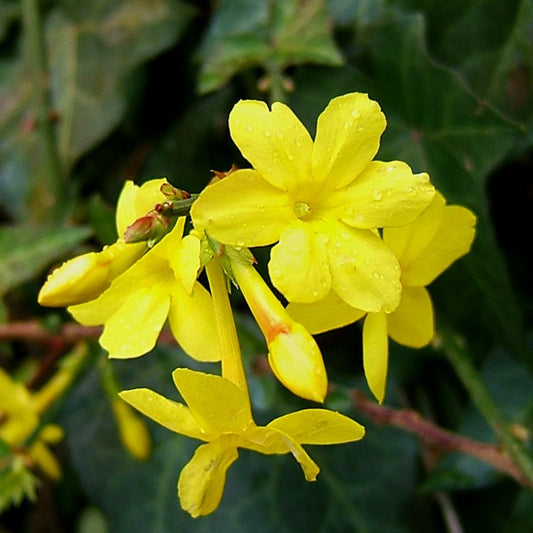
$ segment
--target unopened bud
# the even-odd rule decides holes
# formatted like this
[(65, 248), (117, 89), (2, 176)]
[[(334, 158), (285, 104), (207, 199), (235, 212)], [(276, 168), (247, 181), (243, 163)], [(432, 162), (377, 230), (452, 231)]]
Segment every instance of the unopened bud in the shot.
[(151, 438), (147, 427), (145, 423), (134, 410), (118, 396), (112, 401), (112, 406), (122, 443), (130, 454), (138, 460), (145, 460), (149, 456), (151, 449)]
[(165, 235), (169, 226), (169, 219), (155, 210), (150, 212), (146, 215), (137, 219), (134, 223), (128, 226), (124, 234), (124, 238), (127, 243), (132, 243), (146, 241), (150, 244), (155, 242)]
[(170, 184), (167, 182), (162, 184), (160, 190), (163, 195), (168, 199), (172, 201), (173, 200), (181, 200), (185, 199), (190, 198), (191, 195), (187, 191), (179, 189)]

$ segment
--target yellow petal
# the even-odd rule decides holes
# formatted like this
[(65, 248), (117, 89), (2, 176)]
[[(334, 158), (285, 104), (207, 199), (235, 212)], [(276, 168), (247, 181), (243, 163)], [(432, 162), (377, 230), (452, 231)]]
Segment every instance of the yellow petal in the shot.
[(141, 419), (138, 414), (133, 411), (132, 408), (121, 399), (117, 397), (112, 403), (113, 410), (118, 427), (121, 440), (127, 451), (134, 457), (139, 460), (144, 460), (149, 456), (151, 448), (151, 440), (149, 432), (144, 420)]
[(193, 457), (182, 470), (178, 482), (178, 492), (182, 508), (190, 513), (192, 517), (196, 517), (209, 514), (217, 508), (221, 500), (224, 488), (227, 470), (238, 457), (238, 450), (232, 443), (231, 437), (217, 439), (212, 442), (198, 447)]
[(38, 440), (30, 447), (29, 454), (30, 457), (41, 470), (52, 479), (57, 480), (61, 478), (61, 468), (59, 463), (52, 453), (42, 441)]
[(358, 309), (369, 312), (376, 312), (380, 310), (391, 311), (397, 307), (401, 295), (400, 268), (397, 259), (379, 237), (369, 230), (362, 230), (351, 228), (340, 222), (330, 221), (323, 228), (330, 238), (328, 245), (329, 264), (332, 276), (332, 289), (345, 301), (350, 305)]
[(413, 174), (408, 165), (399, 161), (387, 162), (373, 161), (347, 186), (336, 190), (325, 196), (323, 206), (345, 223), (356, 228), (370, 229), (380, 227), (401, 225), (410, 222), (418, 216), (426, 209), (433, 199), (435, 192), (427, 174)]
[(432, 302), (428, 291), (422, 287), (404, 287), (400, 304), (394, 312), (387, 316), (388, 329), (388, 333), (391, 338), (397, 342), (403, 345), (415, 348), (419, 348), (428, 344), (432, 339), (434, 335), (434, 316)]
[(169, 260), (175, 275), (182, 285), (185, 291), (190, 294), (196, 281), (200, 267), (200, 258), (201, 242), (199, 238), (193, 235), (186, 235), (179, 243), (169, 257)]
[(369, 99), (366, 94), (358, 93), (351, 93), (333, 99), (318, 118), (316, 135), (312, 158), (313, 176), (320, 181), (326, 183), (329, 190), (344, 187), (358, 176), (375, 156), (378, 150), (381, 136), (386, 126), (386, 120), (377, 103)]
[(191, 214), (195, 227), (200, 230), (204, 230), (215, 239), (226, 244), (251, 247), (271, 244), (279, 239), (280, 233), (285, 226), (296, 218), (289, 195), (269, 184), (255, 170), (238, 170), (219, 181), (205, 188), (194, 203), (191, 210)]
[(289, 435), (284, 433), (279, 430), (282, 435), (282, 437), (286, 443), (288, 448), (294, 457), (298, 462), (302, 468), (306, 481), (315, 481), (320, 469), (299, 443)]
[(111, 358), (131, 358), (140, 356), (150, 351), (154, 348), (158, 337), (167, 317), (170, 305), (170, 297), (168, 284), (163, 281), (149, 287), (143, 287), (133, 288), (131, 293), (123, 302), (120, 308), (106, 321), (100, 340), (102, 347), (108, 351)]
[(148, 288), (173, 281), (174, 277), (166, 261), (158, 257), (154, 252), (159, 244), (147, 253), (126, 271), (115, 279), (108, 288), (97, 298), (86, 303), (71, 306), (67, 309), (77, 321), (85, 325), (98, 325), (106, 322), (123, 306), (125, 301), (137, 290)]
[(437, 191), (431, 203), (425, 211), (411, 223), (398, 227), (388, 227), (383, 230), (383, 240), (389, 246), (404, 268), (412, 263), (422, 252), (425, 248), (434, 238), (442, 222), (444, 214), (445, 198)]
[(153, 209), (156, 204), (164, 201), (165, 197), (160, 191), (162, 184), (168, 182), (165, 178), (146, 181), (140, 186), (135, 185), (131, 180), (126, 181), (118, 198), (116, 216), (117, 232), (120, 238), (123, 236), (126, 229), (130, 225), (138, 218), (146, 214)]
[(180, 393), (186, 402), (194, 416), (206, 432), (213, 433), (233, 432), (238, 433), (246, 426), (253, 423), (250, 404), (247, 394), (231, 382), (217, 375), (204, 373), (178, 367), (173, 373), (173, 379)]
[(206, 440), (210, 437), (199, 424), (192, 414), (188, 407), (180, 403), (172, 401), (157, 393), (149, 389), (142, 388), (120, 391), (119, 396), (130, 405), (159, 424), (177, 433), (193, 438), (201, 440)]
[(282, 330), (268, 343), (269, 353), (268, 359), (273, 372), (282, 384), (295, 394), (303, 398), (319, 402), (323, 402), (326, 395), (328, 381), (322, 356), (319, 348), (314, 339), (302, 325), (295, 323), (287, 330)]
[(365, 435), (365, 430), (363, 426), (346, 416), (336, 412), (323, 409), (306, 409), (287, 414), (272, 421), (266, 426), (280, 430), (288, 435), (300, 444), (318, 444), (322, 445), (343, 443), (355, 441), (360, 439)]
[(39, 439), (49, 444), (56, 444), (62, 440), (64, 436), (64, 432), (63, 428), (55, 424), (46, 424), (43, 428), (39, 435)]
[(233, 140), (243, 155), (261, 175), (270, 184), (282, 190), (287, 191), (293, 190), (311, 178), (311, 157), (313, 145), (311, 137), (303, 125), (289, 108), (281, 103), (273, 103), (271, 112), (263, 101), (245, 100), (237, 103), (231, 112), (229, 118), (230, 132)]
[(171, 303), (168, 316), (171, 329), (177, 341), (186, 353), (197, 360), (206, 362), (220, 361), (221, 353), (219, 336), (214, 313), (213, 304), (210, 293), (197, 281), (189, 295), (178, 281), (173, 284)]
[(317, 302), (307, 304), (301, 303), (289, 303), (286, 310), (295, 321), (301, 323), (312, 335), (335, 329), (340, 328), (357, 321), (364, 316), (365, 312), (351, 306), (339, 297), (335, 292), (331, 291), (326, 297)]
[(300, 221), (296, 221), (286, 227), (281, 234), (279, 243), (273, 247), (268, 267), (271, 280), (274, 285), (288, 300), (308, 303), (322, 299), (328, 294), (331, 286), (331, 279), (327, 259), (326, 241), (328, 237), (322, 233), (315, 233), (313, 225)]
[(383, 400), (385, 395), (386, 382), (388, 366), (388, 344), (387, 321), (384, 311), (377, 313), (369, 313), (365, 319), (363, 329), (363, 362), (366, 379), (369, 387), (380, 404)]
[(446, 206), (440, 227), (431, 241), (421, 252), (419, 256), (410, 264), (402, 268), (402, 280), (405, 286), (424, 286), (429, 284), (455, 261), (469, 251), (474, 238), (476, 218), (470, 210), (460, 206)]

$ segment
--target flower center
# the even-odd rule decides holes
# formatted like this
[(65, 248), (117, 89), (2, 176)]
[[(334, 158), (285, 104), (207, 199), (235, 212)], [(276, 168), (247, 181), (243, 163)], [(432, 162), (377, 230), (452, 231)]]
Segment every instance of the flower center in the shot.
[(307, 216), (311, 213), (311, 208), (308, 203), (304, 202), (296, 202), (293, 207), (294, 212), (297, 218), (302, 219), (300, 218), (304, 218)]

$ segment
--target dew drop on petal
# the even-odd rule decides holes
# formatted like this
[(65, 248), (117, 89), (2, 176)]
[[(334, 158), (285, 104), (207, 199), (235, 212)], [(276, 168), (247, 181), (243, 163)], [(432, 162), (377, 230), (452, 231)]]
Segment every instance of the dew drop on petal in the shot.
[(236, 245), (239, 247), (243, 247), (245, 244), (245, 242), (243, 238), (238, 238), (236, 241)]
[(360, 117), (360, 113), (357, 109), (353, 109), (355, 110), (352, 110), (351, 114), (353, 118), (358, 118)]
[(372, 193), (372, 196), (375, 201), (379, 201), (382, 200), (383, 196), (383, 193), (378, 189), (374, 189)]
[(264, 136), (268, 138), (269, 137), (271, 136), (271, 131), (269, 129), (265, 129), (264, 132)]
[(246, 130), (248, 133), (252, 133), (254, 128), (250, 125), (249, 124), (246, 128)]

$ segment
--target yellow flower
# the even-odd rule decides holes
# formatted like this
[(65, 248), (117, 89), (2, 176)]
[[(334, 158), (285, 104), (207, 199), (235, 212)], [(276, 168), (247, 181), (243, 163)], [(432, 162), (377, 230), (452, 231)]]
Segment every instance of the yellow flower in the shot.
[(411, 221), (428, 206), (435, 194), (427, 174), (413, 174), (405, 162), (373, 162), (386, 122), (378, 104), (364, 94), (351, 93), (332, 100), (318, 119), (315, 141), (288, 107), (275, 102), (270, 111), (263, 101), (239, 101), (229, 116), (230, 132), (235, 143), (254, 169), (238, 170), (208, 187), (200, 194), (191, 211), (195, 226), (208, 232), (214, 239), (225, 244), (250, 247), (276, 244), (270, 253), (269, 272), (273, 283), (289, 301), (310, 302), (321, 300), (332, 290), (353, 307), (372, 312), (393, 310), (398, 304), (401, 290), (399, 265), (395, 257), (375, 232), (375, 228), (400, 225)]
[(268, 357), (271, 368), (278, 379), (290, 390), (301, 397), (323, 403), (327, 390), (327, 378), (326, 371), (320, 350), (310, 333), (300, 324), (293, 320), (256, 270), (252, 264), (246, 264), (238, 260), (231, 260), (231, 268), (237, 282), (256, 320), (266, 339), (269, 351)]
[(110, 285), (111, 281), (127, 269), (138, 259), (143, 255), (147, 248), (146, 243), (125, 243), (123, 236), (128, 226), (137, 219), (153, 209), (154, 205), (164, 200), (165, 196), (160, 191), (162, 185), (166, 183), (166, 179), (158, 179), (148, 181), (139, 187), (129, 180), (125, 183), (118, 200), (116, 216), (116, 223), (118, 239), (114, 244), (104, 247), (101, 252), (90, 252), (76, 257), (67, 261), (52, 272), (39, 292), (38, 301), (42, 306), (61, 307), (89, 301), (97, 297)]
[[(38, 403), (32, 395), (24, 385), (13, 380), (4, 370), (0, 368), (0, 439), (17, 450), (26, 448), (26, 442), (39, 426), (41, 414)], [(46, 474), (53, 479), (58, 479), (61, 475), (61, 470), (57, 460), (49, 449), (48, 445), (55, 444), (63, 438), (63, 429), (54, 424), (46, 424), (41, 430), (37, 438), (29, 445), (25, 452), (30, 461)]]
[[(476, 218), (471, 211), (461, 206), (447, 205), (443, 196), (438, 192), (424, 213), (412, 222), (401, 227), (383, 229), (383, 239), (397, 257), (401, 266), (401, 280), (403, 288), (399, 306), (392, 313), (368, 313), (363, 324), (363, 362), (368, 385), (380, 403), (384, 398), (388, 361), (388, 336), (402, 345), (417, 348), (427, 345), (434, 337), (434, 312), (430, 295), (426, 287), (451, 264), (469, 251), (474, 238)], [(351, 307), (334, 294), (330, 294), (323, 302), (311, 305), (289, 304), (287, 311), (295, 318), (307, 326), (312, 333), (318, 333), (343, 326), (360, 319), (365, 313)]]
[(209, 514), (217, 508), (222, 496), (227, 470), (238, 457), (238, 448), (245, 448), (265, 454), (282, 454), (291, 453), (300, 464), (308, 481), (314, 481), (320, 469), (303, 449), (302, 444), (336, 444), (360, 440), (364, 434), (364, 428), (356, 422), (341, 414), (323, 409), (311, 409), (294, 412), (276, 419), (265, 426), (257, 426), (253, 420), (248, 394), (224, 377), (178, 368), (173, 374), (175, 384), (187, 405), (172, 401), (148, 389), (136, 389), (122, 392), (121, 397), (137, 409), (160, 424), (175, 432), (206, 442), (197, 449), (193, 457), (183, 469), (179, 477), (178, 490), (182, 507), (194, 517)]
[(160, 332), (168, 316), (170, 327), (177, 341), (190, 356), (203, 361), (216, 361), (220, 360), (218, 335), (214, 324), (214, 313), (210, 293), (196, 280), (200, 264), (200, 240), (196, 237), (189, 235), (182, 239), (185, 217), (180, 217), (171, 231), (131, 267), (112, 281), (111, 285), (97, 298), (88, 302), (68, 307), (69, 311), (77, 321), (85, 325), (105, 325), (99, 343), (115, 358), (129, 358), (141, 356), (154, 348)]

